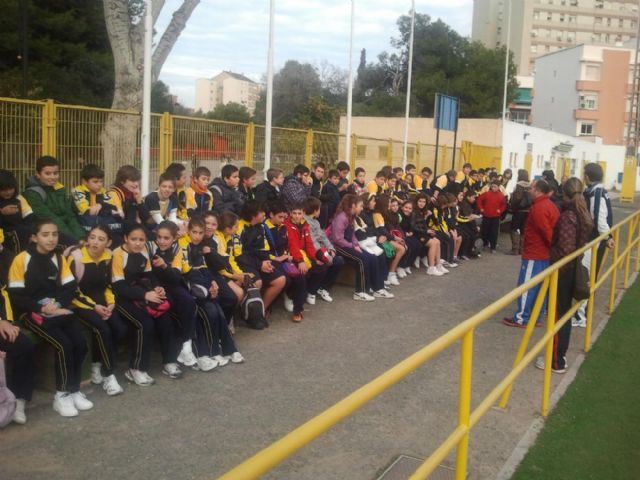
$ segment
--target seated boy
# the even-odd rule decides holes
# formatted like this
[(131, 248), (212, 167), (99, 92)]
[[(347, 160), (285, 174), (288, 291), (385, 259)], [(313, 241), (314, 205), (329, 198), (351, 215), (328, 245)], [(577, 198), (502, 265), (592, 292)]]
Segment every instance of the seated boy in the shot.
[(255, 188), (255, 200), (264, 205), (268, 202), (280, 199), (280, 190), (284, 182), (284, 177), (283, 170), (272, 168), (267, 170), (267, 179)]
[(58, 226), (60, 243), (64, 245), (73, 245), (85, 238), (85, 232), (79, 223), (71, 204), (67, 191), (59, 181), (59, 163), (53, 156), (41, 156), (36, 161), (36, 174), (27, 180), (27, 187), (23, 194), (33, 211), (36, 217), (45, 218), (52, 221)]
[(82, 183), (74, 188), (72, 191), (74, 206), (80, 225), (88, 232), (97, 224), (103, 224), (109, 227), (109, 229), (117, 235), (122, 235), (122, 221), (114, 215), (115, 210), (113, 206), (107, 203), (107, 193), (104, 187), (104, 171), (98, 166), (94, 164), (89, 164), (84, 166), (81, 172), (81, 177)]
[(203, 214), (211, 210), (213, 206), (213, 195), (208, 189), (211, 174), (208, 168), (200, 166), (196, 168), (192, 176), (191, 186), (187, 188), (185, 193), (186, 199), (186, 205), (188, 217), (190, 218), (195, 214)]
[(430, 179), (432, 174), (432, 170), (428, 167), (424, 167), (421, 171), (421, 174), (414, 177), (415, 187), (418, 192), (423, 193), (429, 196), (432, 196), (432, 192), (430, 188)]
[(114, 208), (115, 214), (122, 219), (125, 227), (140, 223), (148, 215), (144, 206), (144, 201), (141, 195), (140, 186), (141, 173), (137, 168), (131, 165), (124, 165), (118, 169), (114, 183), (107, 193), (106, 202)]
[(375, 179), (369, 182), (367, 186), (367, 190), (368, 192), (377, 196), (383, 195), (387, 191), (386, 179), (386, 175), (384, 171), (380, 171), (376, 173)]
[(255, 195), (254, 188), (257, 178), (257, 172), (253, 168), (244, 166), (239, 169), (239, 180), (238, 191), (243, 203), (249, 200), (255, 200)]
[(327, 292), (333, 284), (342, 266), (340, 262), (334, 263), (331, 254), (326, 251), (316, 249), (312, 238), (310, 225), (305, 221), (303, 207), (295, 204), (291, 209), (289, 217), (285, 222), (287, 233), (289, 251), (300, 272), (306, 276), (306, 288), (307, 296), (306, 301), (311, 305), (315, 305), (317, 295), (322, 291), (321, 297), (326, 301), (333, 301)]
[(0, 169), (0, 227), (4, 234), (3, 244), (6, 250), (12, 255), (16, 254), (27, 247), (32, 229), (31, 224), (34, 219), (33, 211), (24, 197), (19, 194), (17, 181), (13, 173), (7, 170)]
[(220, 177), (214, 179), (210, 185), (209, 188), (213, 196), (213, 209), (215, 213), (220, 214), (225, 211), (230, 211), (239, 215), (243, 203), (241, 196), (237, 189), (239, 182), (239, 170), (235, 165), (229, 164), (225, 164), (222, 168)]
[(336, 170), (329, 170), (327, 182), (323, 185), (320, 197), (321, 202), (326, 209), (326, 218), (321, 218), (321, 224), (325, 229), (333, 217), (338, 206), (341, 200), (340, 192), (338, 187), (340, 179), (339, 172)]
[(337, 186), (341, 196), (346, 194), (349, 187), (349, 178), (348, 178), (350, 171), (350, 167), (348, 163), (344, 161), (340, 161), (336, 166), (336, 170), (338, 171), (340, 178)]

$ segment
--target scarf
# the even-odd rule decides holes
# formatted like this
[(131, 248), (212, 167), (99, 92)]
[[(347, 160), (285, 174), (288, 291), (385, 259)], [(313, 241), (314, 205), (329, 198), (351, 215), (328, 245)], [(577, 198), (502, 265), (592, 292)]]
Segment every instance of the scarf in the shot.
[(207, 193), (208, 190), (209, 189), (200, 187), (195, 180), (192, 180), (191, 187), (194, 191), (196, 194), (203, 195)]

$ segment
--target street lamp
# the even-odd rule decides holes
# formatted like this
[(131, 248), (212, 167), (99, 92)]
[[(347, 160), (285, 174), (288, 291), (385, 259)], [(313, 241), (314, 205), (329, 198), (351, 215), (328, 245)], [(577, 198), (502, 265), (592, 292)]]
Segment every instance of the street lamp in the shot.
[(268, 55), (267, 72), (266, 112), (265, 127), (265, 135), (264, 166), (263, 170), (266, 179), (266, 173), (271, 164), (272, 122), (273, 90), (273, 84), (274, 40), (274, 29), (275, 7), (275, 0), (270, 0), (269, 21)]
[[(406, 169), (407, 161), (408, 135), (409, 131), (410, 100), (411, 94), (412, 68), (413, 58), (414, 31), (415, 27), (415, 0), (412, 0), (411, 20), (411, 24), (409, 44), (407, 84), (406, 98), (405, 124), (403, 154), (403, 169)], [(454, 149), (455, 151), (455, 144)]]
[(351, 142), (352, 120), (353, 83), (353, 49), (354, 27), (355, 0), (351, 0), (350, 31), (349, 56), (348, 81), (347, 115), (346, 121), (345, 144), (345, 160), (349, 165), (351, 157)]

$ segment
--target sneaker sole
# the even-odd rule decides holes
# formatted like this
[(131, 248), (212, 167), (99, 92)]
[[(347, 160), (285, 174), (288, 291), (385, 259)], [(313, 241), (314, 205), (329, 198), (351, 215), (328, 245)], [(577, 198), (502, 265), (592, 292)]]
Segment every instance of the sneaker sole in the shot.
[(171, 374), (163, 369), (162, 372), (165, 375), (172, 379), (178, 379), (182, 377), (182, 373), (180, 374)]
[(128, 381), (140, 386), (144, 387), (153, 385), (156, 382), (142, 383), (137, 383), (129, 373), (127, 370), (124, 375), (125, 375), (125, 377)]

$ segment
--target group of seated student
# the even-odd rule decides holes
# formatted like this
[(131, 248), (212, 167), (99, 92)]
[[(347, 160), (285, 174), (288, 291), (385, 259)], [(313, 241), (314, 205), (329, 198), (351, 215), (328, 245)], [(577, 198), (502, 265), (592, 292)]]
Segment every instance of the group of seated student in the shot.
[[(117, 349), (127, 338), (130, 342), (128, 364), (123, 374), (128, 381), (144, 387), (155, 384), (150, 374), (154, 339), (159, 336), (163, 374), (172, 379), (181, 378), (185, 366), (202, 372), (245, 361), (234, 340), (234, 317), (243, 318), (251, 329), (267, 328), (273, 304), (281, 296), (293, 323), (303, 321), (306, 305), (333, 301), (331, 290), (345, 262), (355, 267), (355, 301), (371, 301), (395, 297), (390, 289), (423, 265), (430, 276), (444, 276), (461, 261), (480, 256), (475, 246), (479, 233), (476, 200), (483, 192), (485, 177), (467, 166), (434, 179), (430, 168), (384, 168), (367, 184), (365, 169), (357, 167), (351, 181), (349, 164), (342, 162), (329, 171), (322, 162), (310, 169), (298, 164), (288, 177), (280, 169), (268, 169), (265, 180), (256, 186), (256, 170), (225, 163), (217, 179), (203, 165), (193, 170), (189, 186), (185, 166), (174, 162), (159, 177), (157, 189), (143, 198), (140, 188), (141, 173), (129, 164), (118, 169), (112, 186), (105, 188), (103, 171), (96, 165), (83, 166), (80, 184), (70, 192), (59, 182), (59, 164), (56, 159), (47, 155), (36, 160), (36, 171), (21, 196), (13, 173), (0, 169), (0, 211), (2, 295), (0, 299), (0, 350), (9, 357), (10, 385), (18, 400), (14, 422), (26, 423), (25, 405), (32, 397), (34, 370), (33, 345), (13, 320), (21, 319), (22, 325), (54, 348), (56, 384), (53, 409), (68, 418), (94, 406), (80, 390), (81, 366), (88, 351), (82, 325), (92, 333), (91, 381), (111, 396), (125, 392), (118, 381)], [(248, 318), (248, 301), (258, 301), (262, 314)]]

